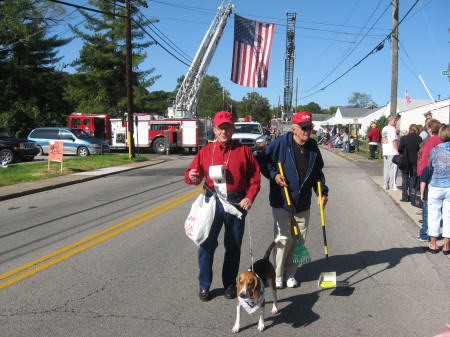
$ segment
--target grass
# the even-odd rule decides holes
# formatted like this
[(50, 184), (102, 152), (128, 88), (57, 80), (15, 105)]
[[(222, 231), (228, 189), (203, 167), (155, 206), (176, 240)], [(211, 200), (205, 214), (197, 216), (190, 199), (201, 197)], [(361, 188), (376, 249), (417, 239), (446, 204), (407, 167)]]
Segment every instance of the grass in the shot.
[(16, 164), (11, 165), (6, 168), (0, 168), (0, 187), (19, 183), (28, 182), (76, 173), (94, 170), (102, 168), (115, 166), (149, 160), (143, 156), (136, 156), (135, 158), (129, 159), (128, 155), (124, 155), (106, 154), (108, 155), (69, 158), (63, 160), (63, 169), (61, 173), (61, 163), (57, 162), (50, 162), (50, 169), (48, 169), (48, 161), (30, 163)]

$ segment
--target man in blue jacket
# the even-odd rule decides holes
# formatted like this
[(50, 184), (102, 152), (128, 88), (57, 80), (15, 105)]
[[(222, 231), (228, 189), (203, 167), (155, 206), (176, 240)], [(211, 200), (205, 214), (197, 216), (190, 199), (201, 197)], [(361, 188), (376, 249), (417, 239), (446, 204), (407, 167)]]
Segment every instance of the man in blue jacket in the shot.
[[(274, 219), (274, 231), (275, 237), (283, 237), (274, 248), (276, 277), (276, 288), (284, 288), (285, 282), (287, 287), (297, 287), (298, 283), (294, 276), (299, 265), (293, 263), (293, 256), (296, 243), (291, 232), (291, 218), (290, 207), (287, 203), (283, 187), (288, 187), (292, 201), (295, 220), (300, 231), (299, 236), (301, 243), (305, 242), (309, 221), (312, 190), (318, 194), (316, 182), (321, 181), (322, 191), (322, 204), (324, 208), (328, 199), (328, 188), (325, 184), (325, 177), (322, 170), (324, 163), (316, 141), (311, 138), (311, 132), (313, 128), (311, 112), (303, 111), (293, 115), (291, 131), (275, 139), (257, 157), (261, 172), (270, 182), (270, 190), (269, 199)], [(277, 162), (281, 162), (285, 177), (280, 175)]]

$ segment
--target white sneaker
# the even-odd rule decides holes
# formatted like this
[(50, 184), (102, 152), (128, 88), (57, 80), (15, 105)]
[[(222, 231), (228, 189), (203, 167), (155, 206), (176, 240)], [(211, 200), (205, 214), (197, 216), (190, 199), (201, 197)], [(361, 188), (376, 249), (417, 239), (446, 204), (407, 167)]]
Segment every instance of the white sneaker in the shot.
[(282, 277), (276, 277), (276, 282), (275, 280), (276, 286), (277, 289), (282, 289), (284, 286), (284, 278)]
[(295, 288), (298, 287), (298, 283), (294, 277), (287, 279), (287, 287), (291, 288)]

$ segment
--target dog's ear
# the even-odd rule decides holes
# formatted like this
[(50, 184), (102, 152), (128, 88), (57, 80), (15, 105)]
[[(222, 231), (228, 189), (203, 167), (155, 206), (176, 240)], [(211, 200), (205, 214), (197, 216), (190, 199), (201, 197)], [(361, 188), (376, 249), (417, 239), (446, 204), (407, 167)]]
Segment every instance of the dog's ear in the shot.
[(259, 299), (260, 295), (260, 287), (261, 285), (258, 277), (254, 276), (254, 283), (253, 296), (255, 299)]

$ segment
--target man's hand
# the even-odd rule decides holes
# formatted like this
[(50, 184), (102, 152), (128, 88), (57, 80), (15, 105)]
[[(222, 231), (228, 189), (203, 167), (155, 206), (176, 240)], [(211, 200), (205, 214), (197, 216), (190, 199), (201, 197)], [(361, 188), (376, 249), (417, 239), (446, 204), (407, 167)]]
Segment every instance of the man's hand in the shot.
[[(326, 205), (328, 200), (328, 196), (323, 195), (322, 198), (322, 206), (324, 209)], [(319, 197), (317, 201), (318, 203), (320, 206), (320, 201)]]
[(247, 198), (242, 199), (239, 203), (239, 206), (243, 209), (248, 211), (252, 207), (252, 203), (251, 199)]
[(278, 174), (274, 177), (274, 181), (280, 186), (283, 187), (287, 187), (286, 181), (285, 177), (280, 174)]
[(189, 178), (191, 181), (191, 182), (195, 183), (199, 183), (199, 175), (197, 171), (197, 169), (191, 169), (189, 172)]

